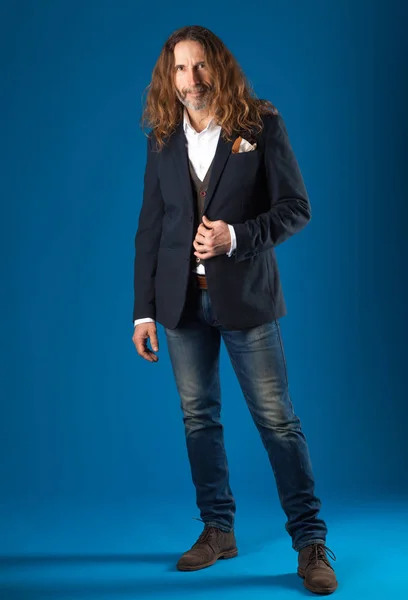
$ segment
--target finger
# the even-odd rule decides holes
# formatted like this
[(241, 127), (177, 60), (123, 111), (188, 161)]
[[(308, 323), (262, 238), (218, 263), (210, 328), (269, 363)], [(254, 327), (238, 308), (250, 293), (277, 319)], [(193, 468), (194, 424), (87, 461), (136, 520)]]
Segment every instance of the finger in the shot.
[(143, 347), (141, 348), (137, 348), (138, 353), (141, 357), (150, 362), (156, 362), (158, 361), (158, 357), (151, 351), (147, 348)]
[(195, 249), (195, 250), (199, 252), (208, 251), (208, 248), (203, 244), (195, 241), (194, 240), (193, 245)]
[(157, 333), (152, 333), (150, 337), (150, 343), (153, 350), (157, 352), (159, 349)]
[(202, 223), (198, 226), (197, 233), (204, 235), (204, 234), (209, 232), (209, 228), (208, 228)]
[(200, 228), (198, 229), (196, 234), (195, 239), (206, 239), (210, 236), (214, 235), (214, 234), (213, 230), (205, 229), (207, 228), (202, 227), (200, 230)]
[(202, 253), (198, 252), (193, 253), (199, 258), (204, 260), (212, 257), (215, 256), (215, 255), (210, 252), (208, 252)]
[(148, 352), (141, 356), (149, 362), (153, 363), (158, 362), (159, 358), (153, 352), (147, 351)]
[(158, 358), (147, 346), (146, 343), (146, 338), (142, 339), (136, 339), (134, 343), (137, 351), (140, 356), (146, 360), (150, 362), (157, 362)]

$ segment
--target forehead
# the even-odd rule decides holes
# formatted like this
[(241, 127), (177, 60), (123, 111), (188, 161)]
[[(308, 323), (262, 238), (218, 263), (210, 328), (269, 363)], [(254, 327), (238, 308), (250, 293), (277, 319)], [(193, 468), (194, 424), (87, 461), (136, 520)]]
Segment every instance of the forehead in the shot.
[(203, 60), (205, 55), (204, 48), (199, 42), (187, 40), (189, 41), (178, 42), (174, 48), (174, 58), (175, 64), (188, 64), (198, 62)]

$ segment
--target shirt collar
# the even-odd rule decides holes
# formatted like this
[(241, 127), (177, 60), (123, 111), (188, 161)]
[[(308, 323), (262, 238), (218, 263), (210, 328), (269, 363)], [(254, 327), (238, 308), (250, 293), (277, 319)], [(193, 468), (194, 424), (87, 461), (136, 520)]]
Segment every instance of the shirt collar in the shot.
[[(196, 133), (197, 133), (195, 129), (192, 127), (188, 113), (188, 111), (184, 107), (183, 114), (183, 124), (184, 132), (187, 132), (188, 128), (189, 128)], [(207, 130), (211, 130), (217, 126), (215, 121), (213, 117), (209, 122), (206, 128)]]

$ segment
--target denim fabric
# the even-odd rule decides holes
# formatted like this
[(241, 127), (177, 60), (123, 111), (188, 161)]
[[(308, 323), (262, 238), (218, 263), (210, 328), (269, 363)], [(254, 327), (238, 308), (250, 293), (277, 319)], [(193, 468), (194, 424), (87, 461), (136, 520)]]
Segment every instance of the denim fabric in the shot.
[(294, 412), (289, 392), (285, 359), (279, 323), (275, 321), (245, 330), (226, 330), (219, 325), (213, 315), (208, 290), (191, 289), (182, 319), (176, 329), (165, 329), (170, 358), (181, 403), (187, 448), (200, 516), (205, 523), (229, 532), (234, 527), (235, 503), (229, 482), (228, 464), (224, 446), (223, 427), (220, 421), (221, 401), (219, 367), (220, 342), (222, 338), (249, 409), (267, 452), (274, 474), (280, 501), (287, 518), (286, 529), (292, 539), (292, 546), (297, 551), (313, 542), (325, 543), (327, 528), (323, 520), (318, 517), (321, 503), (314, 493), (314, 481), (307, 443), (299, 419)]

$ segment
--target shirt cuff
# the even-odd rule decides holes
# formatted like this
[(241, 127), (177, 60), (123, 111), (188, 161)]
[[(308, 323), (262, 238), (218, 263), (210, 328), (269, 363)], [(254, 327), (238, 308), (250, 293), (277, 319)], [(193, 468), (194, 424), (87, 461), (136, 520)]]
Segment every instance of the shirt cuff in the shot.
[(136, 319), (134, 322), (134, 326), (135, 326), (141, 323), (152, 322), (154, 323), (155, 322), (154, 319), (150, 318), (139, 318), (141, 319)]
[(228, 257), (231, 257), (235, 251), (236, 249), (236, 238), (235, 231), (233, 226), (228, 224), (229, 232), (230, 230), (231, 240), (231, 245), (230, 250), (227, 254)]

